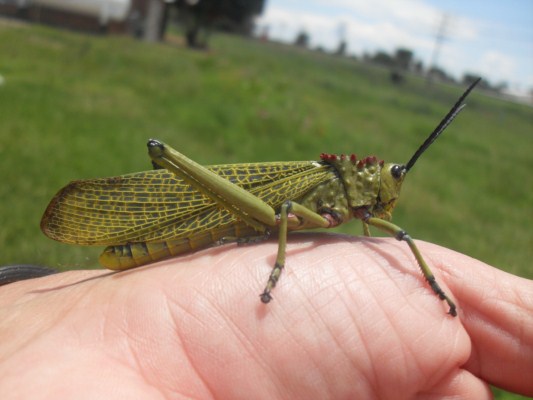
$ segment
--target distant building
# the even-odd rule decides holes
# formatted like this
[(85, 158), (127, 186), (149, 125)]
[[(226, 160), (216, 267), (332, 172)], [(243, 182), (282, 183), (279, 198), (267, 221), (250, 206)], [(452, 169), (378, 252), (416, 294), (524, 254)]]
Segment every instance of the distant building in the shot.
[(145, 20), (149, 2), (155, 0), (0, 0), (0, 15), (16, 18), (33, 22), (75, 30), (96, 33), (128, 33), (138, 36), (142, 35)]

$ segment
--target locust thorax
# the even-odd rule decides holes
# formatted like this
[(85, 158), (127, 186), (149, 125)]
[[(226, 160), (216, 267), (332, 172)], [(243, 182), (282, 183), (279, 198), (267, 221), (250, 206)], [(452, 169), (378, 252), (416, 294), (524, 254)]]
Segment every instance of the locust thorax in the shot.
[(353, 154), (349, 156), (322, 153), (321, 159), (335, 168), (342, 182), (344, 190), (344, 195), (350, 209), (373, 206), (375, 204), (380, 184), (380, 171), (383, 165), (383, 161), (379, 160), (374, 156), (370, 156), (359, 159)]
[(384, 219), (389, 220), (391, 219), (392, 212), (396, 204), (397, 199), (399, 198), (402, 184), (407, 171), (404, 165), (388, 163), (383, 165), (380, 176), (380, 185), (377, 199), (377, 203), (374, 212), (375, 215)]

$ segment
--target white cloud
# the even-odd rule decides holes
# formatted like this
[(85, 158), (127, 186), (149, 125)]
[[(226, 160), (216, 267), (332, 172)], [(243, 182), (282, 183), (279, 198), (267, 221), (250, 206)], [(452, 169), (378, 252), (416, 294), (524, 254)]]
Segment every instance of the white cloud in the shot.
[(515, 67), (516, 69), (515, 61), (506, 55), (497, 51), (486, 51), (482, 56), (479, 63), (481, 72), (485, 75), (491, 75), (500, 81), (505, 79), (505, 77), (512, 76), (515, 74)]
[(511, 85), (519, 80), (525, 86), (533, 85), (531, 78), (531, 56), (526, 55), (527, 51), (512, 51), (500, 37), (504, 37), (496, 27), (488, 21), (469, 18), (463, 15), (446, 14), (443, 10), (428, 4), (423, 0), (310, 0), (303, 2), (286, 0), (271, 2), (258, 22), (261, 27), (268, 26), (271, 39), (293, 42), (298, 32), (304, 30), (309, 33), (312, 47), (320, 46), (330, 50), (336, 49), (341, 38), (346, 38), (348, 45), (348, 52), (361, 56), (364, 52), (373, 53), (379, 50), (391, 52), (400, 47), (413, 50), (416, 58), (428, 66), (435, 48), (437, 30), (445, 17), (444, 30), (437, 64), (455, 77), (460, 79), (464, 72), (478, 73), (488, 78), (492, 84), (506, 81)]
[[(305, 12), (296, 13), (287, 9), (270, 7), (258, 21), (260, 27), (268, 26), (271, 36), (276, 39), (287, 41), (293, 41), (299, 31), (304, 30), (310, 33), (311, 42), (313, 46), (323, 46), (329, 49), (333, 49), (338, 45), (340, 37), (340, 30), (344, 28), (345, 34), (351, 51), (360, 53), (366, 50), (373, 50), (380, 49), (391, 51), (400, 46), (415, 48), (420, 47), (426, 48), (432, 46), (433, 40), (431, 34), (424, 36), (411, 32), (402, 25), (386, 19), (368, 20), (365, 15), (344, 14), (330, 15), (322, 15)], [(376, 13), (373, 10), (370, 14)]]
[[(328, 13), (309, 12), (303, 6), (296, 11), (284, 6), (269, 6), (259, 21), (260, 26), (269, 26), (271, 36), (276, 39), (292, 41), (298, 32), (303, 29), (310, 33), (312, 46), (320, 45), (333, 50), (338, 44), (340, 35), (339, 30), (344, 26), (350, 51), (355, 52), (382, 50), (391, 51), (398, 47), (407, 47), (417, 51), (428, 51), (433, 48), (437, 31), (444, 14), (439, 10), (426, 4), (421, 0), (399, 0), (392, 2), (388, 0), (359, 1), (349, 0), (317, 0), (313, 2), (328, 10)], [(447, 25), (449, 29), (445, 33), (447, 37), (453, 34), (453, 40), (472, 40), (478, 36), (478, 31), (474, 22), (463, 19), (459, 21), (449, 16)]]
[(270, 35), (276, 39), (292, 42), (298, 33), (303, 30), (310, 34), (311, 43), (313, 47), (320, 45), (330, 49), (334, 48), (338, 43), (340, 21), (327, 16), (309, 13), (300, 13), (296, 14), (288, 10), (277, 8), (271, 8), (257, 21), (260, 26), (268, 26)]
[(479, 21), (472, 20), (468, 18), (462, 16), (452, 15), (448, 15), (446, 34), (450, 39), (460, 41), (467, 41), (471, 42), (479, 39), (481, 35), (482, 27)]
[(332, 7), (338, 7), (351, 14), (359, 19), (384, 20), (393, 20), (400, 25), (409, 25), (421, 27), (432, 26), (439, 15), (439, 11), (420, 0), (397, 0), (393, 1), (387, 0), (374, 0), (370, 1), (364, 0), (333, 0), (329, 1), (321, 0), (317, 2)]

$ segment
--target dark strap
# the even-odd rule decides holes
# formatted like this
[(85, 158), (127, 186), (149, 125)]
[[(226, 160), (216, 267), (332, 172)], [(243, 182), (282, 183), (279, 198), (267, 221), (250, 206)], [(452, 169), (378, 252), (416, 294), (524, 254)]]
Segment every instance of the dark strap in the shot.
[(45, 276), (57, 273), (58, 271), (54, 269), (47, 267), (35, 265), (27, 264), (20, 264), (16, 265), (9, 265), (0, 267), (0, 286), (19, 281), (23, 280), (36, 278)]

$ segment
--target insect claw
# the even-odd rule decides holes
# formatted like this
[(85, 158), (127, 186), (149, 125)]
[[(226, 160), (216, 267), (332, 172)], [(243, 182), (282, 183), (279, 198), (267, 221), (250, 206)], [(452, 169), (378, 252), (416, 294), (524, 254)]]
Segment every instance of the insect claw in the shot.
[(456, 306), (453, 304), (449, 304), (450, 308), (448, 312), (451, 316), (456, 317), (457, 315)]
[(261, 294), (260, 295), (261, 302), (265, 304), (269, 303), (272, 299), (272, 298), (271, 294), (265, 291)]

